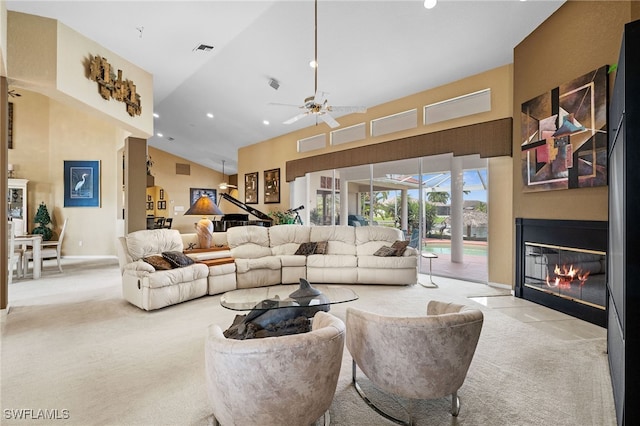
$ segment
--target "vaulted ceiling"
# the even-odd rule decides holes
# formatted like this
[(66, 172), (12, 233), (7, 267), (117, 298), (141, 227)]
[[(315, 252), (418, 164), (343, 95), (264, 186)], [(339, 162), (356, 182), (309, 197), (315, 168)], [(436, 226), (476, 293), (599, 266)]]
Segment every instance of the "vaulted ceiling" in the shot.
[[(227, 175), (237, 172), (237, 149), (316, 124), (312, 116), (287, 125), (282, 123), (302, 111), (296, 107), (314, 93), (314, 69), (308, 65), (315, 55), (315, 33), (317, 28), (318, 89), (326, 93), (330, 105), (374, 106), (513, 62), (513, 48), (562, 5), (565, 0), (474, 0), (468, 1), (440, 0), (434, 9), (425, 9), (421, 0), (318, 0), (316, 28), (314, 0), (240, 1), (50, 1), (6, 0), (7, 9), (56, 19), (151, 73), (154, 79), (155, 134), (148, 142), (152, 146), (216, 170), (221, 170), (223, 159)], [(280, 86), (275, 90), (271, 80), (275, 79)], [(202, 45), (211, 46), (211, 50), (196, 48)], [(275, 106), (271, 103), (289, 104), (294, 106)], [(333, 113), (339, 123), (340, 113)]]

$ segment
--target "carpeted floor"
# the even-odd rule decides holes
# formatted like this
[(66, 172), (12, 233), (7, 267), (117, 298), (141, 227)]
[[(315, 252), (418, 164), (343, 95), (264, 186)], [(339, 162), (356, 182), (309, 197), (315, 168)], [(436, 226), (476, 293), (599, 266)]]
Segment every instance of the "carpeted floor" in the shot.
[[(119, 271), (115, 259), (89, 260), (65, 259), (62, 275), (51, 265), (46, 266), (42, 280), (17, 280), (9, 288), (10, 310), (2, 317), (1, 364), (2, 425), (51, 424), (97, 425), (212, 425), (205, 387), (203, 354), (204, 338), (208, 324), (230, 325), (236, 313), (220, 307), (219, 296), (209, 296), (153, 312), (144, 312), (121, 299)], [(427, 401), (397, 401), (365, 385), (375, 401), (394, 410), (410, 409), (419, 425), (601, 425), (616, 425), (606, 352), (606, 330), (508, 295), (502, 289), (438, 277), (439, 288), (380, 286), (352, 286), (361, 297), (357, 301), (333, 306), (331, 312), (344, 320), (346, 307), (353, 306), (381, 313), (411, 316), (424, 314), (427, 302), (436, 299), (473, 305), (483, 310), (485, 321), (479, 344), (465, 383), (459, 391), (462, 407), (459, 417), (453, 418), (448, 412), (450, 401), (446, 399)], [(351, 357), (345, 348), (340, 380), (330, 412), (333, 425), (390, 425), (366, 405), (351, 386)], [(13, 415), (30, 409), (34, 415), (45, 408), (68, 420), (15, 420)]]

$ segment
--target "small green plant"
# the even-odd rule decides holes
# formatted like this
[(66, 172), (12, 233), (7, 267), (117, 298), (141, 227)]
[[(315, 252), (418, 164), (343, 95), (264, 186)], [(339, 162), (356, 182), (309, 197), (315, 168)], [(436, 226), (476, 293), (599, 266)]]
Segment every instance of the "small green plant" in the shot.
[(269, 213), (267, 215), (273, 219), (273, 225), (284, 224), (293, 224), (295, 218), (293, 214), (289, 212), (285, 211), (286, 212), (278, 211), (273, 211)]
[(51, 222), (51, 218), (44, 202), (41, 202), (36, 213), (34, 218), (34, 222), (38, 225), (31, 233), (36, 234), (42, 235), (42, 240), (47, 241), (52, 238), (53, 232), (48, 226)]

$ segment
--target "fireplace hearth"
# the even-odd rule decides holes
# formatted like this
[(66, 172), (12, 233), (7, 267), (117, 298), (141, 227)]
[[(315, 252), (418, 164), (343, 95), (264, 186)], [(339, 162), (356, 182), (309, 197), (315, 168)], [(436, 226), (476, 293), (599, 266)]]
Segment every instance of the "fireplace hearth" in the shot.
[(607, 241), (607, 222), (587, 221), (528, 219), (518, 218), (516, 222), (516, 282), (515, 295), (601, 326), (605, 328), (607, 319), (606, 255)]

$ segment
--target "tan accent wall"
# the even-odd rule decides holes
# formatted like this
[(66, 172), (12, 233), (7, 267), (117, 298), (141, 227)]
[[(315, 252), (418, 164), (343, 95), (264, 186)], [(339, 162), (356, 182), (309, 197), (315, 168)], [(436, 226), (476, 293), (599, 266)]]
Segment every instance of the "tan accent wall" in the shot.
[[(513, 209), (512, 228), (516, 217), (579, 220), (608, 220), (608, 187), (586, 188), (529, 193), (522, 193), (523, 184), (521, 170), (520, 143), (520, 125), (519, 112), (523, 103), (561, 84), (607, 64), (617, 64), (624, 24), (630, 21), (632, 8), (638, 13), (639, 8), (629, 2), (595, 1), (584, 2), (571, 0), (567, 2), (556, 12), (514, 49), (514, 85), (513, 108), (514, 112), (513, 181)], [(613, 86), (614, 74), (609, 77), (610, 93)]]
[(505, 257), (505, 253), (512, 253), (514, 249), (514, 234), (510, 224), (512, 220), (513, 210), (511, 197), (509, 196), (512, 192), (512, 183), (513, 165), (511, 157), (497, 157), (488, 159), (488, 215), (489, 219), (488, 252), (488, 270), (489, 282), (506, 285), (511, 285), (512, 279), (510, 255)]
[(6, 2), (2, 1), (0, 3), (0, 76), (6, 76), (6, 53), (7, 47), (7, 15)]

